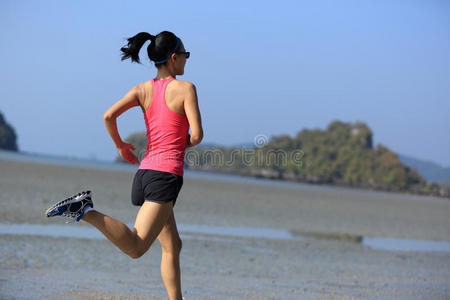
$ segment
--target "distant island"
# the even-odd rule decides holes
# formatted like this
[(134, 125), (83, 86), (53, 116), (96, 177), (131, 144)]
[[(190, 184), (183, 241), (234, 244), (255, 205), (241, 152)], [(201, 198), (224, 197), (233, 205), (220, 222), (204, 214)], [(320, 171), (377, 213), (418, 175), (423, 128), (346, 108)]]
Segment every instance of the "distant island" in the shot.
[[(445, 197), (450, 198), (450, 188), (434, 182), (427, 183), (425, 179), (414, 169), (401, 162), (396, 154), (380, 143), (374, 148), (372, 144), (372, 132), (368, 126), (361, 122), (347, 123), (336, 120), (330, 123), (325, 130), (317, 129), (303, 129), (295, 136), (284, 135), (274, 136), (269, 139), (264, 136), (256, 137), (253, 146), (247, 144), (240, 147), (225, 147), (217, 145), (200, 145), (186, 150), (185, 161), (185, 169), (235, 174), (260, 178), (277, 179), (290, 181), (351, 187)], [(141, 161), (145, 153), (147, 140), (145, 133), (137, 133), (129, 136), (126, 141), (133, 144), (136, 149), (135, 153)], [(122, 161), (121, 157), (117, 157), (116, 161)]]
[(14, 129), (11, 125), (7, 123), (4, 117), (2, 112), (0, 112), (0, 149), (5, 150), (14, 151), (18, 151), (17, 141), (17, 137)]

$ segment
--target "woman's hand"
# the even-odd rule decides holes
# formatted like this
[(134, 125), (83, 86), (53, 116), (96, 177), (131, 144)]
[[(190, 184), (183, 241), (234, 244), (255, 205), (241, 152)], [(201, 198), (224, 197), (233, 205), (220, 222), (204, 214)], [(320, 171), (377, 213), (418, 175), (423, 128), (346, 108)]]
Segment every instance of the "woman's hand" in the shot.
[(131, 164), (138, 164), (139, 162), (138, 158), (132, 153), (130, 149), (135, 150), (135, 148), (132, 144), (128, 143), (122, 143), (120, 147), (118, 149), (119, 153), (124, 161), (126, 161), (130, 163)]

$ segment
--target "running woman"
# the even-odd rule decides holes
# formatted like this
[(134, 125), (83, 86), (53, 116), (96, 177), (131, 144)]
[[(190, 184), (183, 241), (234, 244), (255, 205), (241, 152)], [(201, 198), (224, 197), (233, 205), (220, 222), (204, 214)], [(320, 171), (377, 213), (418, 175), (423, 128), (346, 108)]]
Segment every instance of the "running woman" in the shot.
[[(197, 95), (195, 86), (190, 82), (177, 80), (175, 76), (184, 74), (184, 66), (191, 53), (186, 51), (182, 42), (176, 35), (168, 31), (163, 31), (155, 36), (145, 32), (141, 32), (128, 39), (128, 45), (122, 48), (122, 61), (130, 57), (132, 62), (140, 63), (139, 52), (145, 41), (150, 40), (147, 52), (149, 59), (153, 61), (158, 71), (156, 77), (133, 87), (126, 95), (105, 112), (104, 117), (105, 125), (122, 158), (132, 164), (138, 164), (140, 160), (130, 151), (136, 149), (129, 143), (123, 142), (118, 132), (116, 120), (122, 113), (135, 106), (141, 106), (146, 124), (148, 142), (145, 154), (133, 179), (131, 198), (133, 204), (141, 207), (137, 215), (133, 230), (122, 222), (93, 209), (92, 191), (83, 191), (57, 203), (46, 211), (47, 217), (63, 216), (77, 222), (83, 220), (93, 225), (121, 250), (132, 258), (139, 258), (150, 248), (157, 237), (162, 248), (161, 274), (170, 300), (182, 300), (180, 265), (179, 258), (182, 245), (174, 216), (173, 208), (183, 183), (184, 154), (186, 148), (199, 144), (203, 137), (203, 133)], [(190, 127), (191, 134), (187, 133)]]

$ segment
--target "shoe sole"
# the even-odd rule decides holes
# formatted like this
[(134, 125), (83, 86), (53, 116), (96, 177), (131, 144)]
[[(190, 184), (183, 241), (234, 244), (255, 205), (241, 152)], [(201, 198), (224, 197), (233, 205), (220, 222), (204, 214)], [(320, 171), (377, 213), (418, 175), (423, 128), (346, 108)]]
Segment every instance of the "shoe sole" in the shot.
[[(58, 214), (59, 212), (58, 207), (62, 207), (63, 205), (67, 205), (81, 201), (89, 197), (91, 197), (91, 193), (92, 194), (90, 190), (86, 191), (84, 191), (74, 195), (70, 197), (58, 202), (48, 209), (47, 209), (46, 213), (45, 213), (47, 217), (52, 217)], [(84, 198), (80, 200), (80, 196), (84, 196)]]

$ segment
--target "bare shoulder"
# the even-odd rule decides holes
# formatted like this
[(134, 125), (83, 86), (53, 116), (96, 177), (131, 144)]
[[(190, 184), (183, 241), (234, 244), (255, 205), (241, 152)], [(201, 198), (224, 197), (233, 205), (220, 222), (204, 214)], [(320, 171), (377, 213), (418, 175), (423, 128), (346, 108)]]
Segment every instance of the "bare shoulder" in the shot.
[(140, 83), (136, 85), (132, 88), (133, 93), (139, 98), (139, 102), (140, 101), (144, 98), (146, 89), (146, 83), (144, 82), (145, 83)]
[(152, 81), (153, 80), (149, 80), (136, 85), (136, 87), (137, 89), (142, 96), (144, 100), (143, 100), (144, 102), (147, 97), (147, 95), (151, 95), (153, 90)]
[(198, 98), (196, 86), (192, 83), (188, 81), (182, 81), (180, 84), (182, 92), (183, 97), (185, 101), (185, 106), (187, 103), (198, 106)]
[(195, 90), (195, 85), (192, 83), (188, 81), (178, 80), (174, 80), (173, 83), (174, 83), (174, 87), (178, 90), (183, 93), (187, 93), (193, 90)]
[(151, 88), (152, 88), (152, 80), (148, 80), (148, 81), (143, 82), (137, 85), (138, 88), (144, 90)]

